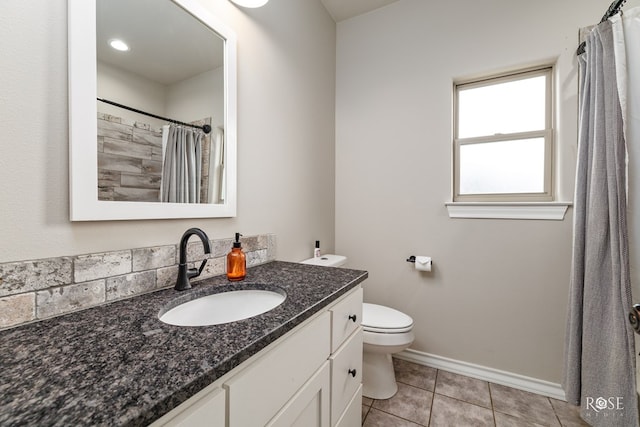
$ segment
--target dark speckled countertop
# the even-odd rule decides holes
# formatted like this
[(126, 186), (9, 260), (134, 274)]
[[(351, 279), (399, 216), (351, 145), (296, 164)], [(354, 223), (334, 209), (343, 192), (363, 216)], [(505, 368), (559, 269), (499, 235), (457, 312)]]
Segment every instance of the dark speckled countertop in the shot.
[[(197, 282), (191, 290), (183, 292), (167, 289), (0, 332), (0, 426), (28, 425), (41, 426), (118, 425), (135, 426), (149, 424), (252, 356), (367, 278), (366, 271), (322, 267), (276, 261), (249, 269), (245, 281), (230, 284), (223, 275)], [(262, 315), (228, 324), (199, 327), (184, 327), (167, 325), (158, 320), (160, 310), (175, 299), (190, 293), (201, 295), (222, 290), (221, 286), (230, 286), (235, 289), (281, 287), (288, 295), (281, 305)]]

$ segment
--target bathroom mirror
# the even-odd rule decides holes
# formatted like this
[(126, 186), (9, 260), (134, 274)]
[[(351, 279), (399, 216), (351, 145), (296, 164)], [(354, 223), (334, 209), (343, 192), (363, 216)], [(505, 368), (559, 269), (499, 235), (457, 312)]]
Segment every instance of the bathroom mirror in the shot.
[[(236, 212), (236, 40), (234, 32), (195, 0), (69, 0), (69, 94), (70, 146), (70, 216), (72, 221), (179, 218), (232, 217)], [(172, 185), (170, 172), (182, 168), (171, 161), (182, 156), (178, 149), (186, 140), (197, 174), (187, 180), (198, 183), (189, 198), (181, 198), (166, 189)], [(115, 51), (107, 44), (117, 38), (131, 45), (128, 51)], [(186, 139), (175, 141), (175, 134), (186, 135)]]

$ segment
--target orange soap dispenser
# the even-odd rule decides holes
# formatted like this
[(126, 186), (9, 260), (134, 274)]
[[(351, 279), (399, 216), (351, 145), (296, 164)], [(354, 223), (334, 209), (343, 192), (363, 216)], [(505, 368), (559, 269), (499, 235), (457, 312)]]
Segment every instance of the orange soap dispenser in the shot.
[(246, 257), (242, 249), (240, 239), (241, 233), (235, 233), (235, 240), (231, 252), (228, 253), (227, 258), (227, 277), (229, 281), (240, 281), (244, 279), (246, 275)]

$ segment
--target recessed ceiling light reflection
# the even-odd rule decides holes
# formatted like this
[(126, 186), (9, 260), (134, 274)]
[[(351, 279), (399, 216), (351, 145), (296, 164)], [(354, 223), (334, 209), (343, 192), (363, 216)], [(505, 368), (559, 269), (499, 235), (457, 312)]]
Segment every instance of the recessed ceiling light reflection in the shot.
[(250, 8), (255, 8), (260, 7), (264, 5), (269, 1), (267, 0), (230, 0), (234, 3), (240, 6)]
[(123, 41), (119, 39), (113, 39), (109, 41), (109, 45), (114, 49), (120, 51), (129, 51), (130, 49), (128, 45)]

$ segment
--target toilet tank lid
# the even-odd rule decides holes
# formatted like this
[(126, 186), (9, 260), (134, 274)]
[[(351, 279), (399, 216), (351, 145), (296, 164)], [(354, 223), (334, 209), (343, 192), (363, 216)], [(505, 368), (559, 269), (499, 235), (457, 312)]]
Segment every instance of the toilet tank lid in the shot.
[(338, 267), (344, 265), (348, 259), (344, 256), (340, 255), (329, 254), (325, 254), (318, 257), (310, 258), (305, 260), (300, 263), (305, 264), (332, 267)]
[(363, 312), (362, 325), (365, 329), (369, 328), (373, 328), (392, 331), (409, 329), (413, 326), (413, 319), (409, 316), (402, 312), (386, 306), (368, 303), (363, 303)]

